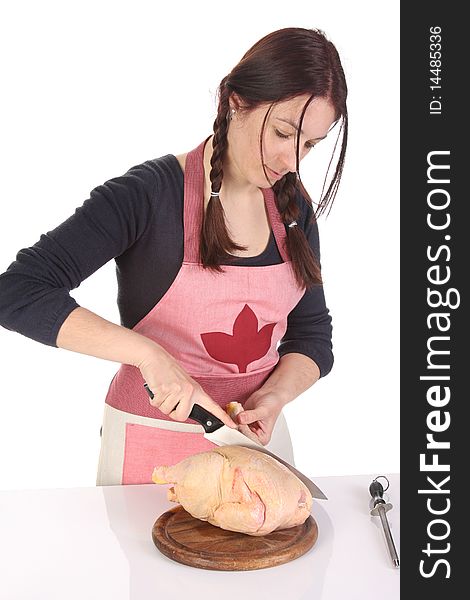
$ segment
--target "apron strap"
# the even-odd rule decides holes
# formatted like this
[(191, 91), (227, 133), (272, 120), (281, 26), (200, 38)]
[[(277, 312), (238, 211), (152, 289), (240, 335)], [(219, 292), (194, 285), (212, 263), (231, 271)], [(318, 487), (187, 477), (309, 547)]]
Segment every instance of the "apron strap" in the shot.
[[(205, 144), (211, 136), (209, 136), (196, 148), (187, 154), (184, 175), (184, 263), (200, 264), (199, 245), (204, 213), (204, 177), (203, 160)], [(286, 243), (286, 229), (276, 205), (275, 195), (272, 188), (262, 188), (264, 199), (270, 222), (280, 254), (284, 262), (289, 262)]]
[(286, 229), (278, 209), (277, 206), (274, 192), (272, 188), (262, 188), (264, 198), (271, 225), (280, 254), (284, 262), (290, 262), (290, 258), (287, 251), (286, 236)]
[(187, 154), (184, 175), (184, 262), (189, 263), (200, 263), (199, 244), (203, 218), (204, 205), (203, 198), (204, 191), (203, 162), (203, 156), (205, 144), (209, 138), (206, 138), (198, 147)]

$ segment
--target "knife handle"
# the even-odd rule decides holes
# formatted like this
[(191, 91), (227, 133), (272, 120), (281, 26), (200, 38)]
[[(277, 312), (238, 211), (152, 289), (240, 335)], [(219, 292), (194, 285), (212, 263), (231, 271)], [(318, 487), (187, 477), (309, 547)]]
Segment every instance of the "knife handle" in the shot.
[[(189, 415), (189, 418), (193, 419), (203, 426), (206, 433), (211, 433), (217, 430), (225, 424), (214, 415), (198, 404), (194, 404)], [(146, 390), (150, 398), (153, 399), (154, 395), (146, 383), (144, 383), (144, 387)], [(176, 408), (179, 403), (174, 407)]]
[(189, 418), (193, 419), (202, 425), (206, 433), (212, 433), (217, 430), (225, 424), (214, 415), (208, 411), (200, 405), (194, 404), (190, 413)]

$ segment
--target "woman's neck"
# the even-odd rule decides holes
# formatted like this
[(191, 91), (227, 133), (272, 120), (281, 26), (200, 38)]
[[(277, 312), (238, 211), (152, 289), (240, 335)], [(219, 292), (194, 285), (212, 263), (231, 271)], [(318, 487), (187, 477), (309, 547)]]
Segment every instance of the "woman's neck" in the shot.
[[(228, 145), (223, 166), (223, 180), (221, 188), (221, 194), (226, 202), (236, 198), (238, 203), (243, 198), (248, 199), (259, 196), (260, 192), (259, 188), (247, 180), (240, 172), (232, 156), (230, 147)], [(212, 144), (213, 136), (211, 136), (205, 145), (204, 154), (204, 167), (206, 178), (206, 187), (210, 195), (210, 173), (211, 167), (210, 162), (213, 151)]]

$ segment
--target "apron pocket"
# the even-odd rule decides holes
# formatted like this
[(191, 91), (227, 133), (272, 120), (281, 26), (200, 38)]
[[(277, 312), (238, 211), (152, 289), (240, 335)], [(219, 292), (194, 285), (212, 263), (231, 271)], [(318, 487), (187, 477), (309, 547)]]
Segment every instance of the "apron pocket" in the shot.
[(126, 430), (122, 480), (122, 484), (144, 484), (153, 483), (151, 478), (155, 465), (173, 465), (187, 457), (200, 452), (211, 450), (217, 446), (205, 439), (203, 435), (198, 433), (173, 431), (145, 425), (130, 423), (126, 423)]

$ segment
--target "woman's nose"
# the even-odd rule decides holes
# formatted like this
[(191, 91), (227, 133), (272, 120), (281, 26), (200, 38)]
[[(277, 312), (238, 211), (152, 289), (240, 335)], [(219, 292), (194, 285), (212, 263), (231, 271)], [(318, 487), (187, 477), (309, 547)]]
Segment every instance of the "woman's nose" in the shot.
[[(287, 148), (283, 152), (281, 157), (280, 157), (283, 168), (283, 172), (286, 171), (293, 172), (297, 172), (297, 155), (296, 146)], [(299, 160), (302, 160), (302, 155), (300, 155)]]
[[(294, 145), (284, 148), (282, 153), (280, 157), (281, 163), (283, 167), (283, 171), (288, 171), (291, 173), (297, 173), (297, 144), (292, 144)], [(299, 162), (305, 157), (305, 153), (302, 153), (302, 149), (300, 149)]]

